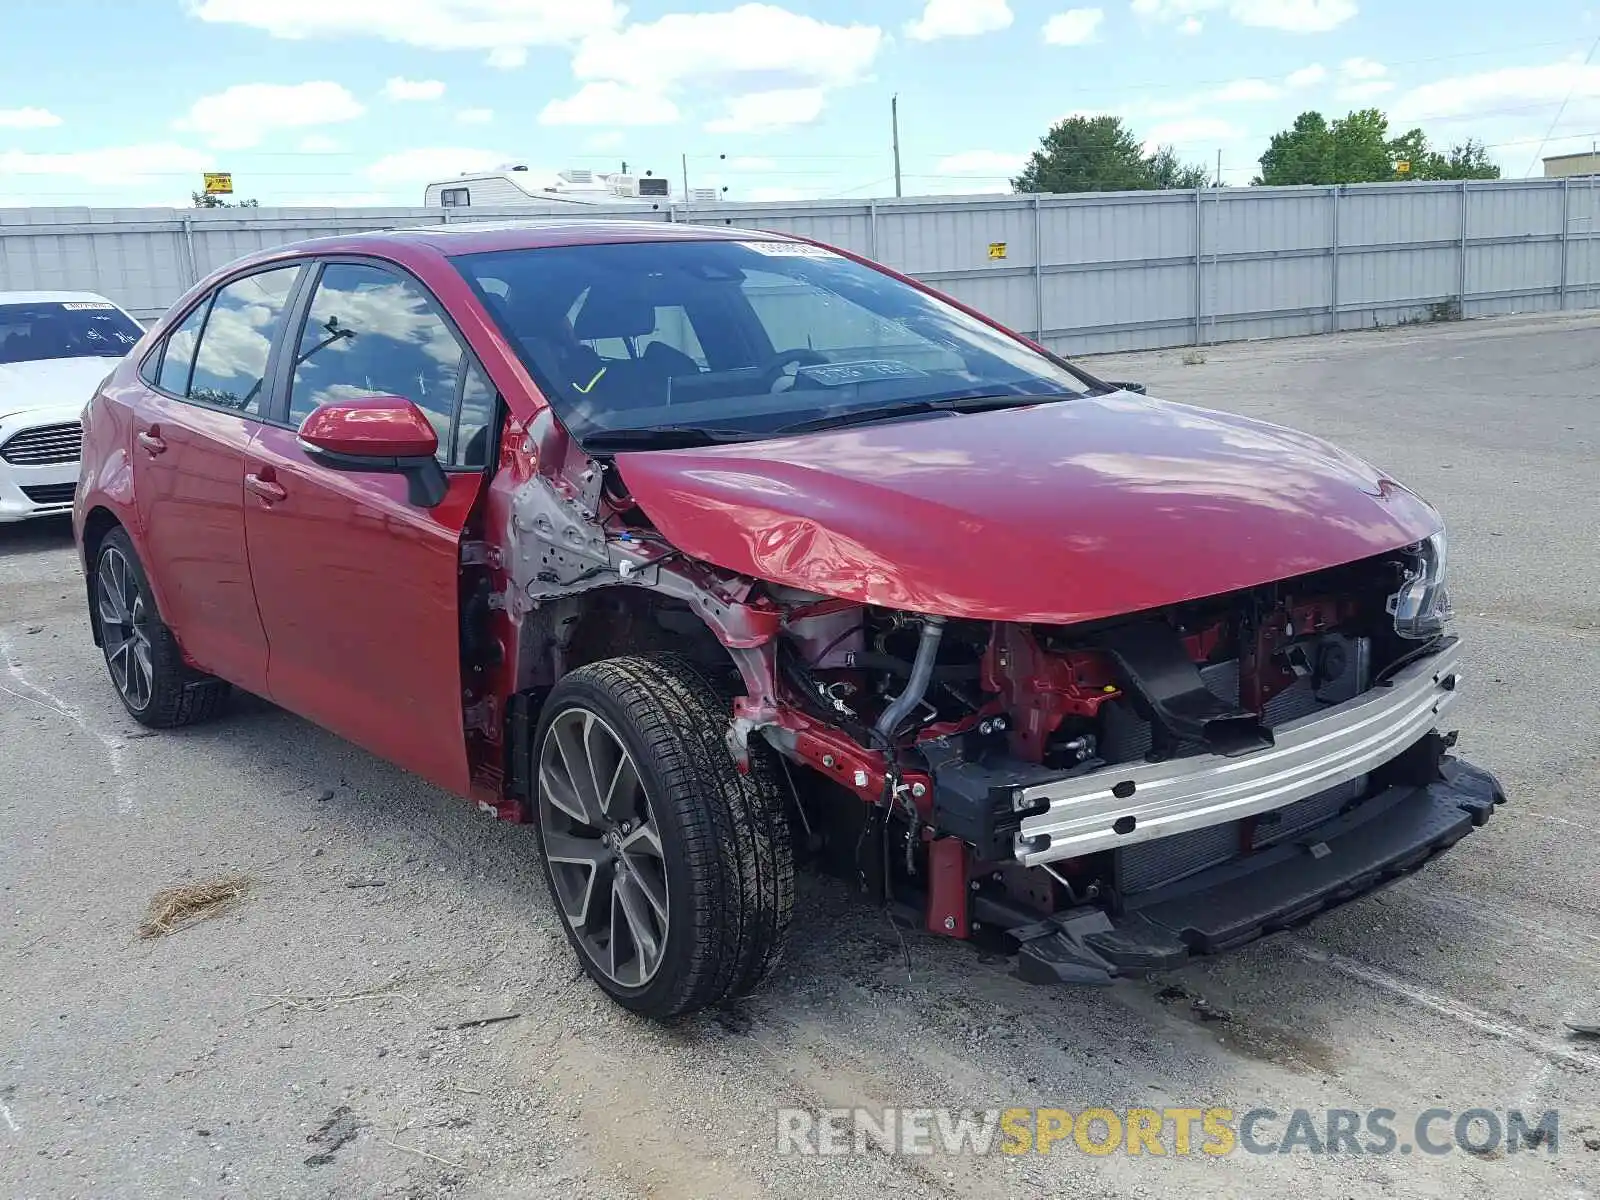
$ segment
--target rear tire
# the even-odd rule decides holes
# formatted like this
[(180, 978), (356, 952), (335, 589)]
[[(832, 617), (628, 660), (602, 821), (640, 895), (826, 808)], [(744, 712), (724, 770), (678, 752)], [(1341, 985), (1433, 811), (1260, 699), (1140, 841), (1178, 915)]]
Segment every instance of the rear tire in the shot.
[(149, 582), (126, 531), (118, 527), (106, 534), (97, 551), (93, 589), (95, 600), (93, 613), (114, 688), (127, 711), (137, 722), (153, 728), (174, 728), (210, 719), (222, 709), (230, 689), (227, 683), (186, 666), (175, 637), (160, 617)]
[(730, 702), (693, 664), (675, 655), (617, 658), (590, 664), (562, 678), (543, 705), (532, 767), (545, 876), (565, 930), (587, 974), (620, 1005), (657, 1020), (675, 1017), (754, 990), (777, 960), (793, 909), (793, 862), (785, 813), (764, 746), (752, 746), (751, 773), (740, 774), (725, 743)]

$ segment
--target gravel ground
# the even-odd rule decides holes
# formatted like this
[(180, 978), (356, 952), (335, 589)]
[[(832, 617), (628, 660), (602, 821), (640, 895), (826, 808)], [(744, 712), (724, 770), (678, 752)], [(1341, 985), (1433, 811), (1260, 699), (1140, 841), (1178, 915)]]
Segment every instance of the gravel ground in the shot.
[[(1569, 1034), (1563, 1022), (1600, 1009), (1600, 759), (1595, 748), (1600, 559), (1596, 549), (1600, 318), (1485, 322), (1212, 349), (1197, 366), (1176, 352), (1098, 360), (1103, 375), (1147, 380), (1153, 393), (1265, 417), (1327, 436), (1389, 468), (1436, 501), (1451, 519), (1454, 593), (1470, 655), (1461, 749), (1501, 774), (1513, 800), (1484, 830), (1398, 887), (1223, 959), (1097, 991), (1032, 989), (965, 946), (910, 935), (908, 972), (895, 931), (837, 883), (804, 877), (792, 945), (770, 986), (745, 1005), (663, 1030), (621, 1013), (581, 979), (546, 899), (530, 830), (505, 826), (296, 718), (247, 696), (211, 726), (151, 737), (122, 715), (88, 635), (68, 529), (54, 522), (0, 529), (0, 980), (0, 1193), (8, 1196), (951, 1197), (1230, 1195), (1236, 1197), (1587, 1196), (1600, 1180), (1600, 1041)], [(777, 1107), (1007, 1105), (1396, 1109), (1398, 1129), (1428, 1107), (1560, 1110), (1558, 1153), (1090, 1158), (1065, 1147), (1046, 1157), (784, 1157), (774, 1146)], [(135, 936), (150, 897), (162, 888), (235, 872), (251, 877), (247, 894), (222, 915), (161, 939)], [(466, 1029), (458, 1023), (511, 1013), (518, 1019)]]

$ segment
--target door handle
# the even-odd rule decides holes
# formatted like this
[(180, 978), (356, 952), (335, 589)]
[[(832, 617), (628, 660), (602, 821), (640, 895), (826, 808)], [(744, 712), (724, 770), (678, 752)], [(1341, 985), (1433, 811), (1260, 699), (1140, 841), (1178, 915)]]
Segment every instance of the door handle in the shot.
[(267, 479), (256, 473), (247, 473), (244, 477), (244, 486), (268, 504), (284, 501), (287, 497), (287, 492), (283, 487), (271, 479)]
[(150, 430), (141, 432), (137, 436), (140, 445), (153, 457), (165, 452), (168, 444), (160, 437), (159, 426), (152, 426)]

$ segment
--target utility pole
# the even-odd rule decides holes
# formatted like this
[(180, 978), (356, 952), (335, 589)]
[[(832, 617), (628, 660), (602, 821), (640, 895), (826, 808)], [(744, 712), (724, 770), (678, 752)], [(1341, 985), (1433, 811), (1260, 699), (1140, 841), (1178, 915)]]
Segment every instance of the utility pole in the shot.
[(687, 206), (690, 198), (689, 189), (689, 180), (687, 160), (687, 153), (682, 154), (682, 166), (683, 204)]
[(1219, 147), (1217, 154), (1216, 185), (1219, 189), (1222, 185), (1222, 151)]
[(891, 101), (891, 114), (892, 122), (895, 192), (897, 198), (902, 196), (902, 184), (901, 161), (898, 116), (898, 95), (894, 94)]

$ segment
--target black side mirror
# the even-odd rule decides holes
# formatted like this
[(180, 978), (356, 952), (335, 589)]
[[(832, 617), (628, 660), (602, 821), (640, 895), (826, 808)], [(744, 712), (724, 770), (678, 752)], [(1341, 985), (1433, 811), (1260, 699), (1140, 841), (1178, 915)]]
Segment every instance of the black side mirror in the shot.
[(1121, 381), (1107, 381), (1108, 386), (1116, 389), (1138, 394), (1146, 394), (1146, 385), (1142, 383)]

